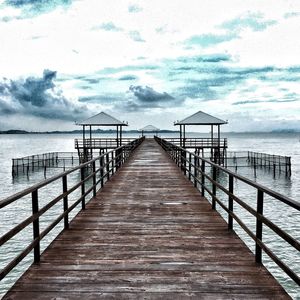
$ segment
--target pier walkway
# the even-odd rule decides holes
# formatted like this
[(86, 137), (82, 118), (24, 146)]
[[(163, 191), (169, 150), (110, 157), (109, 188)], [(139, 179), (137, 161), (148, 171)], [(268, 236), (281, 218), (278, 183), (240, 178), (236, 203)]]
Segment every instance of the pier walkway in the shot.
[(70, 228), (62, 232), (41, 256), (41, 262), (31, 266), (6, 295), (4, 299), (182, 299), (190, 297), (196, 299), (290, 299), (284, 290), (263, 266), (256, 263), (253, 255), (236, 234), (227, 230), (227, 224), (211, 206), (205, 198), (201, 197), (199, 191), (182, 174), (176, 165), (155, 141), (146, 139), (125, 164), (97, 194), (70, 224)]

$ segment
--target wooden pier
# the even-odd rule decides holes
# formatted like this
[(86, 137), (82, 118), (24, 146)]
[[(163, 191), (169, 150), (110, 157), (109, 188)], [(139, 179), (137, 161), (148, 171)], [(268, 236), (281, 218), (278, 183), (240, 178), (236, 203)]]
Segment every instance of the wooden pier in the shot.
[(290, 299), (286, 292), (262, 265), (255, 262), (255, 257), (233, 231), (227, 229), (227, 224), (185, 176), (162, 148), (153, 140), (146, 139), (118, 171), (85, 207), (79, 214), (45, 251), (40, 258), (40, 262), (32, 265), (4, 297), (4, 299), (181, 299), (189, 298), (200, 299)]

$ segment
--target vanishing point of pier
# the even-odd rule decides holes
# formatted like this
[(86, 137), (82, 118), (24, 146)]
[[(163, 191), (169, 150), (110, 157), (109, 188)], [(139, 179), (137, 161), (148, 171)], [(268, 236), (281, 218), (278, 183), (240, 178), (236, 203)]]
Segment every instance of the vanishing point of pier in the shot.
[(154, 139), (146, 139), (135, 151), (129, 159), (96, 195), (70, 224), (68, 230), (63, 231), (41, 256), (40, 262), (31, 266), (28, 270), (6, 295), (4, 299), (148, 299), (181, 299), (187, 297), (198, 299), (282, 299), (289, 298), (283, 289), (264, 267), (255, 262), (253, 255), (235, 233), (227, 230), (227, 224), (192, 184), (180, 171)]

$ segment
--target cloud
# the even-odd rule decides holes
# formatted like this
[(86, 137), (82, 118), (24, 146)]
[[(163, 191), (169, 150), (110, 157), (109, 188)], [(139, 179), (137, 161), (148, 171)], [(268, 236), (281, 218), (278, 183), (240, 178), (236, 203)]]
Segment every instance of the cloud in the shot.
[(190, 45), (196, 45), (205, 48), (220, 44), (226, 42), (232, 41), (232, 40), (240, 38), (240, 34), (244, 28), (248, 28), (254, 31), (263, 31), (268, 27), (277, 24), (278, 22), (274, 20), (266, 20), (263, 14), (257, 13), (249, 13), (238, 16), (239, 17), (224, 22), (220, 25), (216, 27), (227, 31), (221, 34), (214, 33), (210, 33), (192, 36), (184, 42)]
[(85, 96), (79, 97), (79, 100), (77, 101), (84, 103), (105, 104), (110, 104), (118, 102), (123, 100), (124, 96), (125, 95), (115, 94), (100, 94), (89, 96)]
[(121, 77), (117, 80), (125, 81), (129, 81), (138, 79), (138, 77), (134, 75), (125, 75)]
[(266, 29), (268, 27), (277, 24), (277, 21), (273, 20), (267, 20), (265, 19), (263, 14), (259, 13), (248, 13), (246, 14), (240, 15), (240, 16), (231, 20), (223, 22), (220, 27), (231, 31), (239, 32), (245, 28), (249, 28), (254, 31), (262, 31)]
[(29, 18), (34, 17), (38, 15), (50, 12), (54, 10), (58, 7), (62, 7), (67, 8), (72, 4), (74, 0), (6, 0), (4, 3), (8, 6), (21, 10), (21, 16), (16, 17), (18, 18)]
[(300, 12), (288, 12), (290, 13), (286, 13), (284, 14), (284, 18), (289, 19), (287, 18), (299, 17), (300, 16)]
[(134, 41), (139, 42), (145, 42), (145, 40), (143, 39), (138, 31), (129, 31), (128, 34), (130, 38)]
[(147, 86), (144, 87), (140, 86), (135, 86), (131, 85), (129, 88), (129, 91), (132, 92), (135, 97), (141, 102), (150, 103), (161, 102), (173, 100), (175, 99), (172, 96), (165, 92), (161, 93), (156, 91), (152, 88)]
[(142, 11), (143, 10), (142, 7), (138, 6), (140, 5), (134, 4), (132, 4), (128, 6), (128, 12), (133, 13), (137, 13)]
[(238, 101), (231, 104), (234, 105), (240, 105), (249, 104), (266, 103), (286, 103), (293, 102), (297, 102), (300, 100), (294, 99), (281, 100), (273, 99), (269, 100), (265, 100), (261, 99), (263, 100), (252, 100)]
[(225, 34), (204, 34), (191, 36), (191, 37), (184, 42), (188, 44), (189, 45), (195, 45), (200, 46), (204, 48), (216, 45), (221, 43), (230, 41), (239, 37), (234, 33), (229, 32)]
[(101, 25), (92, 27), (92, 30), (100, 30), (98, 29), (106, 31), (119, 32), (124, 30), (122, 28), (117, 26), (112, 22), (108, 22), (106, 23), (102, 23)]
[(24, 80), (23, 79), (17, 80), (4, 80), (0, 85), (0, 114), (4, 114), (8, 112), (13, 113), (19, 113), (25, 115), (31, 115), (50, 119), (73, 120), (86, 115), (88, 111), (86, 107), (71, 102), (64, 97), (62, 91), (57, 88), (54, 82), (56, 75), (56, 71), (44, 70), (43, 77), (29, 77)]

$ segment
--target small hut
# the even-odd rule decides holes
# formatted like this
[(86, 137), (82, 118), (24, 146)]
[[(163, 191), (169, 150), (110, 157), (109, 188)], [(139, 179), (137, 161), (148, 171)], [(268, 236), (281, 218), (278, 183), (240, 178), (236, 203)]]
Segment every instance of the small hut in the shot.
[[(100, 153), (105, 149), (111, 149), (116, 148), (122, 145), (122, 130), (123, 126), (128, 126), (128, 124), (120, 121), (112, 116), (104, 112), (101, 112), (93, 116), (76, 124), (82, 126), (83, 126), (83, 135), (82, 140), (76, 139), (75, 142), (75, 147), (78, 151), (79, 156), (81, 162), (86, 161), (92, 157), (93, 153), (93, 149), (98, 149)], [(116, 139), (110, 139), (92, 138), (92, 127), (103, 127), (101, 126), (110, 127), (116, 127)]]
[(157, 136), (158, 135), (158, 131), (160, 131), (160, 129), (152, 125), (148, 125), (144, 127), (138, 130), (141, 131), (142, 135), (143, 137), (144, 135), (144, 133), (153, 133)]
[[(195, 145), (193, 145), (196, 151), (200, 152), (201, 149), (203, 154), (204, 148), (209, 148), (211, 153), (211, 160), (220, 164), (223, 161), (227, 146), (225, 142), (221, 144), (220, 131), (220, 126), (228, 123), (227, 122), (216, 117), (210, 115), (201, 111), (199, 111), (194, 114), (180, 121), (174, 123), (175, 126), (180, 126), (180, 146), (184, 148), (186, 147), (186, 125), (209, 126), (211, 127), (211, 139), (201, 139), (197, 142), (195, 138)], [(214, 126), (217, 126), (217, 139), (214, 138)]]

